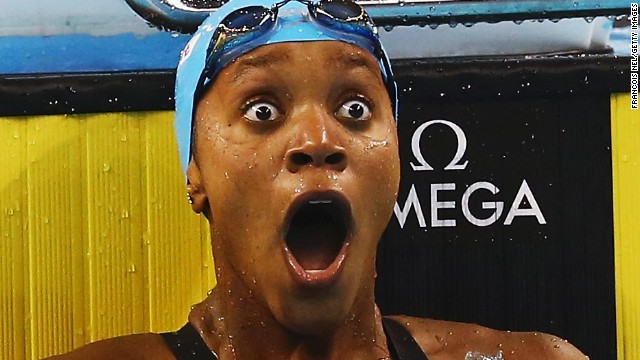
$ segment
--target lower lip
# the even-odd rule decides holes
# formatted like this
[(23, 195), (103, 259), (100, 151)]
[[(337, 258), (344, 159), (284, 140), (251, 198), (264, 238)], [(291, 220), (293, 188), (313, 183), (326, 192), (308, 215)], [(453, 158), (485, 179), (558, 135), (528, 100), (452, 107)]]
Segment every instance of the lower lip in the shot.
[(340, 251), (332, 263), (327, 268), (320, 270), (305, 270), (297, 261), (289, 249), (285, 245), (284, 248), (285, 256), (289, 271), (297, 284), (307, 287), (319, 288), (328, 286), (334, 283), (342, 272), (344, 262), (346, 258), (349, 242), (347, 241), (342, 247)]

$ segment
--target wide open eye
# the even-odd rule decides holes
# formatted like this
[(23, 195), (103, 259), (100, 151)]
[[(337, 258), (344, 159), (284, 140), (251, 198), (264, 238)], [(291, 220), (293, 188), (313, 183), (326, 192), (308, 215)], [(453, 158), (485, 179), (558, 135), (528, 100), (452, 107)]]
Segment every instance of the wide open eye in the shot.
[(349, 100), (340, 106), (337, 112), (337, 115), (343, 118), (359, 121), (363, 121), (367, 120), (372, 116), (371, 111), (368, 105), (364, 102), (360, 100)]
[(280, 116), (280, 111), (273, 105), (269, 103), (263, 102), (257, 102), (252, 104), (251, 104), (245, 112), (244, 117), (248, 120), (258, 122), (272, 121), (276, 119)]

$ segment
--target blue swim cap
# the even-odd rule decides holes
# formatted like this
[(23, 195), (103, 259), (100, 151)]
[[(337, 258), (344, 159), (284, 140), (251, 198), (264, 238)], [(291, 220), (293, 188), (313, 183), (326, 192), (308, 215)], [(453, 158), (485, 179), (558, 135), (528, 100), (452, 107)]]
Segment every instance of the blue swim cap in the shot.
[(194, 116), (195, 105), (203, 91), (203, 73), (209, 72), (204, 86), (209, 86), (219, 71), (238, 57), (260, 46), (277, 43), (288, 42), (319, 41), (340, 41), (355, 45), (369, 52), (377, 59), (391, 99), (395, 117), (397, 120), (397, 89), (389, 65), (389, 60), (375, 32), (367, 30), (366, 34), (347, 27), (325, 25), (312, 18), (309, 14), (307, 5), (294, 0), (286, 4), (279, 9), (275, 24), (266, 32), (246, 42), (237, 45), (223, 48), (224, 53), (213, 71), (207, 67), (207, 58), (210, 52), (212, 39), (220, 23), (231, 13), (239, 9), (255, 6), (271, 8), (274, 3), (270, 0), (231, 0), (209, 16), (202, 24), (182, 52), (177, 72), (175, 95), (176, 101), (175, 127), (180, 159), (184, 174), (191, 158), (192, 123)]

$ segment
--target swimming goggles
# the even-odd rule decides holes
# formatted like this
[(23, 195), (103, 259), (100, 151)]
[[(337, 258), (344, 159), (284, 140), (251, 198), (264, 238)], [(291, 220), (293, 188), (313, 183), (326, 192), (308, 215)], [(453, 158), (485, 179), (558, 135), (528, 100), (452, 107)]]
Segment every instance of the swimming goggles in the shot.
[(363, 37), (372, 45), (373, 54), (381, 65), (382, 73), (392, 104), (396, 104), (395, 93), (395, 84), (391, 78), (392, 73), (388, 58), (383, 51), (377, 33), (377, 29), (368, 15), (361, 6), (351, 0), (322, 0), (315, 2), (308, 0), (284, 0), (274, 4), (269, 8), (257, 5), (237, 9), (228, 14), (218, 25), (211, 39), (207, 53), (205, 66), (196, 89), (196, 98), (200, 97), (202, 91), (213, 78), (231, 59), (235, 60), (236, 56), (232, 50), (269, 32), (277, 22), (279, 9), (291, 1), (295, 1), (307, 6), (309, 17), (322, 26), (330, 29), (348, 33), (354, 33)]

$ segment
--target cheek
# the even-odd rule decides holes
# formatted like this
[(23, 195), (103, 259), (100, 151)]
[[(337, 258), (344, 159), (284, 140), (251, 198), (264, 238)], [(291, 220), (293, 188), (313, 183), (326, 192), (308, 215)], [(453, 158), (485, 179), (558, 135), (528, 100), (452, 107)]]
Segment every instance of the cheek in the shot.
[(365, 140), (359, 147), (360, 151), (355, 155), (353, 164), (357, 167), (357, 172), (366, 180), (362, 182), (375, 194), (386, 198), (390, 196), (395, 199), (398, 190), (400, 174), (400, 164), (397, 138), (394, 132), (389, 131), (388, 136), (381, 137), (379, 141), (374, 138)]
[(354, 215), (356, 217), (358, 233), (365, 241), (359, 242), (359, 246), (363, 246), (360, 253), (361, 261), (370, 261), (366, 258), (376, 246), (391, 217), (398, 189), (399, 179), (399, 162), (396, 143), (390, 138), (386, 144), (373, 148), (360, 147), (359, 153), (350, 163), (354, 176), (351, 189), (353, 205)]
[(374, 204), (372, 204), (372, 208), (376, 210), (374, 221), (380, 222), (382, 226), (386, 226), (390, 216), (391, 216), (398, 192), (399, 175), (396, 168), (392, 168), (396, 165), (384, 165), (378, 170), (380, 174), (383, 174), (380, 181), (376, 183), (370, 191), (370, 194), (374, 194), (373, 197)]
[[(264, 237), (263, 230), (267, 228), (273, 228), (275, 219), (272, 212), (264, 210), (273, 205), (276, 199), (272, 198), (274, 174), (279, 174), (277, 163), (269, 159), (274, 158), (251, 144), (240, 145), (233, 143), (218, 141), (214, 140), (208, 144), (205, 143), (202, 147), (211, 146), (207, 149), (208, 157), (199, 156), (199, 162), (214, 224), (226, 236), (232, 236), (238, 240)], [(254, 247), (260, 244), (254, 243), (242, 246)], [(240, 240), (238, 246), (243, 243)]]

